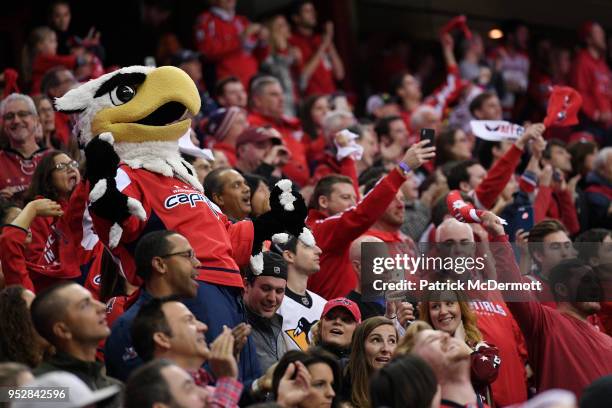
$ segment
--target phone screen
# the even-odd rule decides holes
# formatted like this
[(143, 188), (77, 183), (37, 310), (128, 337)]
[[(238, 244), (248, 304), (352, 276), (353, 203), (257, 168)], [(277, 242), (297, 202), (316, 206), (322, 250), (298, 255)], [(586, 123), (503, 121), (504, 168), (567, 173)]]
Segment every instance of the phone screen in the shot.
[(434, 141), (435, 134), (435, 130), (434, 129), (426, 128), (422, 128), (420, 132), (420, 140), (429, 140), (429, 145), (433, 145)]

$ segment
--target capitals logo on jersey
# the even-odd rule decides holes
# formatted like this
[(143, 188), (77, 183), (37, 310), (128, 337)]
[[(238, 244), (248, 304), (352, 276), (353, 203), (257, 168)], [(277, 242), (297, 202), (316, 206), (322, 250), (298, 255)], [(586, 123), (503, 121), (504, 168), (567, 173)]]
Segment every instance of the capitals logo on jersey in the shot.
[(285, 331), (286, 335), (302, 350), (304, 351), (308, 349), (310, 341), (309, 337), (311, 328), (317, 321), (310, 322), (303, 316), (298, 322), (296, 327)]
[(198, 191), (194, 190), (187, 186), (179, 187), (181, 186), (173, 186), (172, 194), (166, 197), (164, 201), (164, 208), (168, 209), (172, 209), (182, 205), (187, 205), (192, 208), (196, 207), (197, 203), (202, 202), (206, 204), (212, 211), (214, 215), (218, 218), (221, 211), (219, 207), (208, 199), (205, 195)]

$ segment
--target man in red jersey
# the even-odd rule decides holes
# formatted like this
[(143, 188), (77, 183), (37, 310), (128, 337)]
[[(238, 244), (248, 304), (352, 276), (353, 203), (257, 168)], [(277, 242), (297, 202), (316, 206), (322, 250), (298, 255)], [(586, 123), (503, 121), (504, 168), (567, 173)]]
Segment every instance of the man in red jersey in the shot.
[(351, 265), (349, 254), (351, 242), (367, 231), (385, 212), (396, 196), (407, 175), (435, 156), (435, 147), (424, 147), (429, 141), (422, 141), (412, 146), (395, 168), (386, 176), (358, 203), (351, 179), (345, 176), (332, 175), (324, 177), (318, 182), (310, 202), (308, 217), (306, 221), (307, 226), (313, 231), (317, 244), (322, 250), (320, 271), (309, 278), (309, 289), (325, 298), (332, 298), (344, 296), (356, 287), (358, 278)]
[(330, 94), (336, 91), (335, 80), (341, 81), (345, 76), (344, 66), (333, 43), (334, 27), (331, 22), (326, 23), (323, 35), (315, 34), (314, 30), (317, 24), (317, 15), (313, 4), (309, 1), (299, 2), (292, 13), (292, 20), (295, 25), (295, 29), (289, 40), (290, 44), (298, 48), (302, 56), (303, 64), (299, 73), (299, 80), (300, 88), (305, 95), (320, 94)]

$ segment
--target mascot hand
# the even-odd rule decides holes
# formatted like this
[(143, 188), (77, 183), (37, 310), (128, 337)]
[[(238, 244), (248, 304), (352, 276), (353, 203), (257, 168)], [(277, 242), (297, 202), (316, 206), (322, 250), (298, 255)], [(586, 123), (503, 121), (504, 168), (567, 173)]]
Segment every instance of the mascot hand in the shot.
[(114, 140), (111, 133), (105, 132), (100, 135), (89, 142), (85, 148), (85, 152), (87, 167), (86, 176), (91, 186), (95, 186), (98, 181), (102, 179), (115, 178), (120, 159), (113, 147)]
[(290, 180), (284, 179), (276, 183), (270, 194), (270, 204), (271, 210), (264, 214), (258, 217), (253, 221), (255, 234), (252, 254), (256, 254), (260, 252), (262, 243), (267, 240), (271, 240), (273, 235), (286, 232), (295, 236), (299, 236), (302, 232), (305, 226), (304, 222), (307, 215), (307, 209), (303, 198), (297, 189)]
[(304, 223), (307, 215), (307, 208), (303, 198), (296, 186), (289, 179), (283, 179), (276, 183), (271, 192), (270, 201), (271, 212), (276, 220), (282, 224), (284, 230), (295, 236), (299, 236), (305, 225)]
[(113, 141), (111, 133), (104, 133), (90, 142), (87, 146), (85, 151), (87, 163), (87, 178), (90, 183), (91, 188), (89, 196), (91, 204), (90, 209), (96, 215), (114, 223), (110, 229), (109, 244), (111, 248), (117, 247), (122, 234), (121, 223), (131, 215), (135, 215), (142, 220), (146, 220), (146, 212), (140, 202), (120, 192), (117, 188), (115, 177), (117, 172), (117, 168), (120, 160), (112, 146)]
[(257, 218), (253, 221), (255, 234), (250, 263), (251, 267), (255, 274), (261, 273), (263, 269), (263, 261), (262, 246), (265, 240), (271, 240), (277, 243), (287, 242), (288, 234), (298, 237), (305, 244), (310, 246), (315, 245), (314, 238), (309, 229), (305, 227), (305, 219), (307, 215), (307, 208), (303, 198), (297, 189), (290, 180), (285, 179), (278, 182), (271, 191), (270, 200), (270, 204), (271, 210)]

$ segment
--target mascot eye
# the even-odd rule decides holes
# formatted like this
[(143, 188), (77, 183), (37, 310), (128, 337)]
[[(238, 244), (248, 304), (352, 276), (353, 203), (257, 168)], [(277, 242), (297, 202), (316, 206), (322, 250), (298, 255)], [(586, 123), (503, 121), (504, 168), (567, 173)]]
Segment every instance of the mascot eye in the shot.
[(135, 88), (132, 86), (124, 85), (120, 85), (112, 90), (110, 94), (111, 102), (116, 106), (126, 103), (131, 100), (135, 96), (136, 92)]

